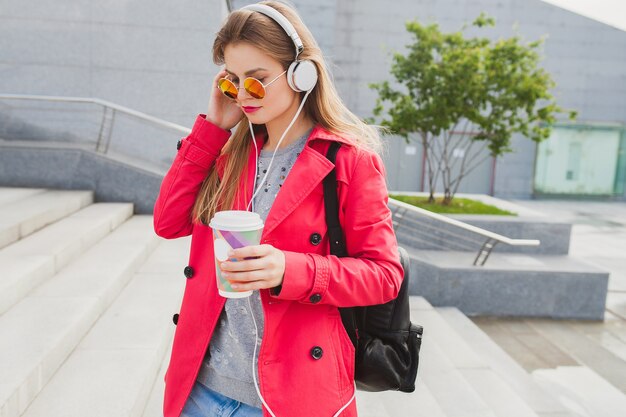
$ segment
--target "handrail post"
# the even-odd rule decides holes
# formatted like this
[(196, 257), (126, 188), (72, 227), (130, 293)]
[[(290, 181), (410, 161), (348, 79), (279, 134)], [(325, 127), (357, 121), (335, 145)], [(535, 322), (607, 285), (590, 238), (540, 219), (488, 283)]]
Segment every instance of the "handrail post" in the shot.
[(111, 141), (111, 139), (114, 123), (116, 113), (116, 109), (112, 109), (112, 112), (111, 117), (109, 123), (109, 129), (106, 142), (105, 143), (104, 152), (102, 153), (108, 153), (109, 146)]
[(396, 234), (400, 226), (400, 219), (402, 219), (407, 211), (407, 209), (398, 207), (392, 213), (392, 226), (393, 226)]
[(107, 106), (103, 106), (103, 112), (98, 136), (95, 149), (96, 152), (100, 152), (100, 151), (102, 144), (104, 132), (104, 129), (106, 121), (106, 116), (108, 111), (108, 107)]
[(491, 253), (494, 248), (498, 243), (498, 241), (489, 237), (483, 244), (478, 252), (473, 264), (475, 266), (484, 266)]
[(96, 147), (96, 152), (107, 154), (111, 139), (114, 121), (116, 113), (116, 109), (105, 105), (102, 105), (104, 109)]

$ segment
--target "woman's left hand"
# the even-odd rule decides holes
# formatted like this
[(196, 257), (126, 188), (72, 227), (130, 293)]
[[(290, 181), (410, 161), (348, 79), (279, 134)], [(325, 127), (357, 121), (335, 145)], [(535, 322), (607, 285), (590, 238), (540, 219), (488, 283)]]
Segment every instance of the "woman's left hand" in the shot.
[[(282, 284), (285, 270), (285, 256), (283, 252), (268, 244), (249, 246), (231, 250), (228, 254), (229, 260), (220, 263), (220, 267), (222, 272), (222, 276), (231, 282), (233, 289), (241, 291), (264, 289), (276, 287)], [(236, 258), (236, 261), (231, 261), (232, 258)]]

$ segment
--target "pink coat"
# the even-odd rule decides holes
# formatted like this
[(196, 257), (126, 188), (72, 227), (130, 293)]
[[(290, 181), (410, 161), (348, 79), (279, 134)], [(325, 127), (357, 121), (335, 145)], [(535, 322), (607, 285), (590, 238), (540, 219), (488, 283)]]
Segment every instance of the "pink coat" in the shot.
[[(404, 273), (398, 259), (397, 244), (387, 203), (387, 192), (382, 161), (376, 154), (351, 146), (350, 141), (316, 126), (282, 187), (266, 219), (261, 241), (284, 251), (286, 258), (284, 279), (279, 296), (262, 289), (261, 296), (265, 319), (265, 327), (258, 362), (260, 391), (277, 417), (332, 417), (354, 394), (354, 349), (343, 327), (337, 307), (383, 303), (396, 297)], [(190, 221), (190, 213), (202, 182), (215, 162), (223, 166), (219, 153), (231, 134), (204, 120), (204, 115), (199, 115), (189, 136), (179, 142), (179, 151), (163, 181), (154, 211), (154, 229), (159, 236), (169, 239), (192, 235), (189, 265), (184, 271), (187, 280), (166, 378), (164, 401), (164, 417), (179, 417), (192, 388), (225, 300), (218, 293), (216, 285), (212, 232), (210, 227)], [(337, 175), (340, 217), (350, 258), (330, 257), (324, 210), (322, 180), (334, 166), (324, 157), (331, 140), (343, 143), (337, 155)], [(246, 209), (253, 190), (244, 193), (242, 186), (236, 199), (236, 209)], [(253, 184), (255, 158), (253, 143), (248, 166), (248, 183)], [(354, 401), (340, 416), (356, 416), (356, 405)], [(264, 138), (256, 138), (260, 146)]]

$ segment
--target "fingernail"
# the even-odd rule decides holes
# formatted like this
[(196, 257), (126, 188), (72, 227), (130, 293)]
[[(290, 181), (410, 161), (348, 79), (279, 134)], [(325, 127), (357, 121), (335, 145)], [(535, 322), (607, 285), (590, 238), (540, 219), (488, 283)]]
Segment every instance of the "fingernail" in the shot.
[(231, 284), (231, 288), (236, 289), (239, 287), (237, 284)]
[(232, 257), (234, 256), (234, 252), (233, 250), (229, 250), (227, 253), (227, 256)]

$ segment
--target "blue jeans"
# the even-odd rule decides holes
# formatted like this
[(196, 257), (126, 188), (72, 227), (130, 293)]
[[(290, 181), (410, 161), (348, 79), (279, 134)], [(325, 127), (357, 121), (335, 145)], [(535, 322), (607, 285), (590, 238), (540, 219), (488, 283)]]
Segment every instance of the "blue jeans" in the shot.
[(195, 382), (193, 388), (182, 412), (181, 417), (262, 417), (263, 414), (261, 409), (245, 404), (222, 395), (206, 387), (199, 382)]

